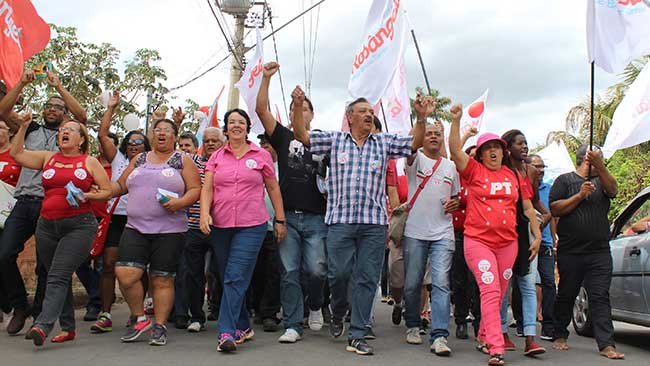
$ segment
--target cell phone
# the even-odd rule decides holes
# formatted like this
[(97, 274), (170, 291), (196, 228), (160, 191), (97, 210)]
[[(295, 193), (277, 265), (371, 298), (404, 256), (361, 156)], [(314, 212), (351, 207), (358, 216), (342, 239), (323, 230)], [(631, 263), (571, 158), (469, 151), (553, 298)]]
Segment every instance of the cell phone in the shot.
[(40, 64), (34, 69), (35, 77), (39, 79), (41, 79), (46, 78), (47, 72), (53, 70), (53, 66), (52, 63), (48, 61)]

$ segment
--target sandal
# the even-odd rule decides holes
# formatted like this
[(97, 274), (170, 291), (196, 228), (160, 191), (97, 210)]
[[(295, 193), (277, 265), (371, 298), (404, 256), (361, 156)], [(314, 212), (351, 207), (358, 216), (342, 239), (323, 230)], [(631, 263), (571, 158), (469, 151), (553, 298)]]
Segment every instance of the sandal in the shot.
[(622, 360), (626, 357), (625, 356), (624, 354), (617, 351), (615, 347), (611, 346), (609, 346), (600, 351), (600, 355), (608, 359), (613, 360)]
[(500, 366), (505, 365), (504, 356), (503, 354), (492, 354), (494, 355), (490, 355), (490, 357), (488, 361), (488, 365), (491, 366)]
[(489, 348), (487, 344), (479, 343), (476, 346), (476, 350), (486, 355), (489, 355)]

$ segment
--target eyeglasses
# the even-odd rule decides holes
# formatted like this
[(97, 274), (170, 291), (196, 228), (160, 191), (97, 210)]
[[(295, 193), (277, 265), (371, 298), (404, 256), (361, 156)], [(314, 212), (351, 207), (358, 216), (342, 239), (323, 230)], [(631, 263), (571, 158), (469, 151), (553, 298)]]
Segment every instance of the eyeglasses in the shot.
[(80, 130), (78, 129), (73, 128), (69, 127), (61, 127), (57, 130), (61, 133), (66, 132), (80, 132)]
[(64, 105), (60, 105), (56, 104), (47, 103), (44, 105), (44, 109), (54, 109), (59, 111), (63, 111), (65, 110), (65, 106)]
[(170, 128), (155, 128), (154, 131), (156, 133), (164, 133), (169, 134), (173, 133), (173, 130)]
[(139, 138), (135, 139), (129, 139), (127, 142), (128, 145), (132, 146), (136, 146), (140, 145), (144, 143), (144, 139), (142, 138)]

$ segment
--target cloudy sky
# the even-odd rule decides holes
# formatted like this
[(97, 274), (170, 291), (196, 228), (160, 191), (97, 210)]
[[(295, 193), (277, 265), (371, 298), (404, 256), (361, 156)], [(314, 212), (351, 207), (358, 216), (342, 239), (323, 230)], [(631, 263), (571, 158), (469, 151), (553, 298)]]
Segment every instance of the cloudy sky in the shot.
[[(543, 142), (548, 131), (562, 129), (568, 108), (587, 98), (589, 91), (589, 66), (587, 60), (585, 26), (586, 0), (557, 0), (535, 1), (507, 0), (495, 1), (473, 0), (458, 1), (402, 0), (415, 30), (432, 87), (456, 101), (467, 105), (489, 88), (487, 123), (490, 130), (499, 133), (511, 128), (522, 129), (532, 145)], [(86, 42), (109, 42), (121, 50), (123, 59), (128, 59), (138, 47), (158, 49), (163, 59), (160, 65), (167, 71), (169, 88), (181, 84), (226, 56), (227, 46), (205, 0), (85, 0), (32, 0), (46, 22), (76, 27), (80, 38)], [(326, 0), (320, 7), (320, 16), (315, 12), (280, 31), (276, 36), (278, 52), (286, 94), (296, 85), (305, 85), (303, 36), (309, 48), (310, 27), (315, 30), (318, 18), (317, 32), (311, 32), (311, 39), (316, 41), (311, 93), (316, 108), (315, 127), (336, 130), (340, 124), (354, 52), (358, 44), (371, 0)], [(210, 105), (219, 89), (229, 81), (229, 61), (199, 80), (173, 93), (178, 99), (174, 106), (189, 97), (204, 105)], [(317, 0), (270, 0), (276, 29)], [(409, 90), (424, 84), (414, 45), (410, 42), (405, 52)], [(618, 79), (597, 68), (596, 87), (601, 91)], [(272, 82), (271, 99), (283, 109), (278, 78)], [(274, 57), (272, 39), (264, 43), (266, 59)], [(254, 44), (254, 32), (246, 38), (246, 45)], [(232, 18), (226, 15), (230, 31), (234, 29)], [(224, 95), (220, 103), (225, 106), (228, 98)], [(263, 35), (270, 33), (268, 23)]]

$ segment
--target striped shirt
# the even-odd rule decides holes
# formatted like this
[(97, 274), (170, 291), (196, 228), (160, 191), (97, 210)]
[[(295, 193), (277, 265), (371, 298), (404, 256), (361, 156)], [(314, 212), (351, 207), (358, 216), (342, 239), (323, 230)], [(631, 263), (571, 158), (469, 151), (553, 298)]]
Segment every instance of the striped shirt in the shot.
[[(187, 212), (188, 220), (188, 228), (193, 229), (200, 230), (200, 200), (189, 207)], [(197, 155), (190, 156), (197, 167), (199, 171), (201, 182), (203, 185), (205, 174), (205, 167), (207, 163), (207, 158), (206, 160), (203, 156)]]
[(412, 137), (389, 134), (371, 134), (360, 148), (356, 143), (349, 132), (329, 131), (310, 131), (310, 151), (316, 155), (330, 154), (330, 174), (327, 182), (328, 188), (327, 208), (324, 222), (329, 225), (341, 223), (348, 224), (364, 224), (387, 225), (387, 219), (385, 187), (387, 163), (391, 159), (412, 155)]

